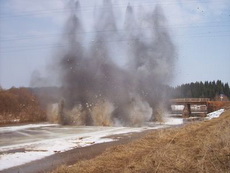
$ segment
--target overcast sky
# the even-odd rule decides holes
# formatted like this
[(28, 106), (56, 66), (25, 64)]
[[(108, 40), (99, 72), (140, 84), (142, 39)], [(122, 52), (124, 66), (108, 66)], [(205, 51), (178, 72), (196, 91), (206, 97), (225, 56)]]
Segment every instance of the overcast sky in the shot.
[[(118, 22), (123, 18), (128, 2), (136, 8), (149, 11), (153, 10), (156, 4), (160, 4), (167, 18), (171, 36), (177, 48), (178, 56), (174, 81), (172, 85), (178, 85), (187, 82), (220, 80), (230, 83), (230, 0), (163, 0), (159, 1), (147, 0), (113, 0), (114, 8)], [(47, 72), (47, 65), (51, 63), (52, 58), (58, 50), (63, 32), (64, 25), (71, 9), (66, 4), (67, 0), (0, 0), (0, 85), (4, 88), (30, 86), (30, 81), (31, 75), (34, 71), (38, 71), (45, 76)], [(93, 22), (93, 16), (98, 7), (100, 9), (101, 0), (81, 0), (81, 14), (84, 19), (85, 32), (90, 34), (90, 27)], [(120, 64), (124, 63), (122, 58), (119, 55), (116, 60)]]

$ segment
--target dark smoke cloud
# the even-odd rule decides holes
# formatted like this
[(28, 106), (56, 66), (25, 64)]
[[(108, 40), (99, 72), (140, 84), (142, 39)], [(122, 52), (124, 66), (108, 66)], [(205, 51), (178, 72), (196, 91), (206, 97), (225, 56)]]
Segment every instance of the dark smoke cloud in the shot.
[[(79, 2), (71, 1), (70, 5), (76, 7), (71, 13), (65, 27), (65, 32), (70, 33), (61, 41), (67, 44), (67, 48), (63, 50), (55, 62), (56, 69), (61, 83), (62, 89), (61, 93), (63, 98), (62, 106), (62, 120), (66, 123), (74, 122), (80, 125), (115, 125), (134, 126), (139, 125), (154, 118), (157, 109), (163, 108), (164, 102), (166, 98), (163, 86), (169, 82), (173, 76), (173, 69), (176, 55), (175, 48), (165, 24), (165, 18), (159, 5), (154, 9), (152, 13), (145, 13), (143, 20), (147, 27), (141, 30), (141, 24), (136, 20), (135, 11), (130, 4), (127, 7), (123, 28), (118, 28), (112, 4), (110, 0), (103, 0), (103, 6), (98, 13), (99, 14), (96, 18), (94, 27), (95, 33), (93, 41), (87, 44), (86, 33), (82, 24), (80, 12), (80, 6)], [(118, 55), (114, 54), (114, 49), (119, 51), (122, 46), (122, 49), (118, 54), (122, 52), (127, 58), (127, 66), (118, 65), (114, 60)], [(124, 29), (126, 32), (119, 32)]]

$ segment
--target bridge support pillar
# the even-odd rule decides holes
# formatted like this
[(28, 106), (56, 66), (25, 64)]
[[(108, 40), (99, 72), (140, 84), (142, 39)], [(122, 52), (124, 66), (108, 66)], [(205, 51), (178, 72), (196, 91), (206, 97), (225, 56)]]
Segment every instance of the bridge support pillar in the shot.
[(189, 104), (185, 104), (184, 107), (182, 115), (184, 118), (192, 116), (191, 115), (191, 105)]

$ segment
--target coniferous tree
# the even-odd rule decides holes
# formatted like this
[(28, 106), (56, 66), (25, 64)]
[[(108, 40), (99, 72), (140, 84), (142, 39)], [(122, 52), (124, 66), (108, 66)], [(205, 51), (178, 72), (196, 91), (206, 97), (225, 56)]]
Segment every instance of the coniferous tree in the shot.
[(227, 97), (230, 97), (230, 89), (228, 83), (225, 83), (224, 88), (224, 92)]
[(221, 94), (223, 94), (229, 98), (230, 98), (230, 91), (229, 84), (227, 83), (224, 84), (221, 80), (216, 80), (218, 81), (207, 82), (209, 81), (201, 82), (197, 82), (188, 84), (184, 84), (180, 86), (178, 86), (172, 89), (172, 92), (174, 92), (173, 96), (176, 98), (190, 98), (188, 97), (195, 98), (208, 98), (213, 99)]

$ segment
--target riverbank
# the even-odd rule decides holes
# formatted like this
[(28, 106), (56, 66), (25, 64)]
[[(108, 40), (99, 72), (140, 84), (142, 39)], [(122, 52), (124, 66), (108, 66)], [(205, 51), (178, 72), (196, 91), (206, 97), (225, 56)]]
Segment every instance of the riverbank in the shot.
[(128, 172), (132, 173), (147, 172), (228, 172), (230, 169), (230, 110), (226, 110), (219, 118), (215, 118), (211, 120), (189, 124), (181, 128), (167, 129), (160, 130), (150, 133), (143, 138), (130, 143), (126, 145), (122, 145), (110, 148), (100, 155), (93, 159), (79, 162), (71, 167), (65, 166), (61, 167), (54, 171), (54, 173), (64, 173), (77, 172), (86, 173), (93, 172), (91, 173), (114, 172)]

